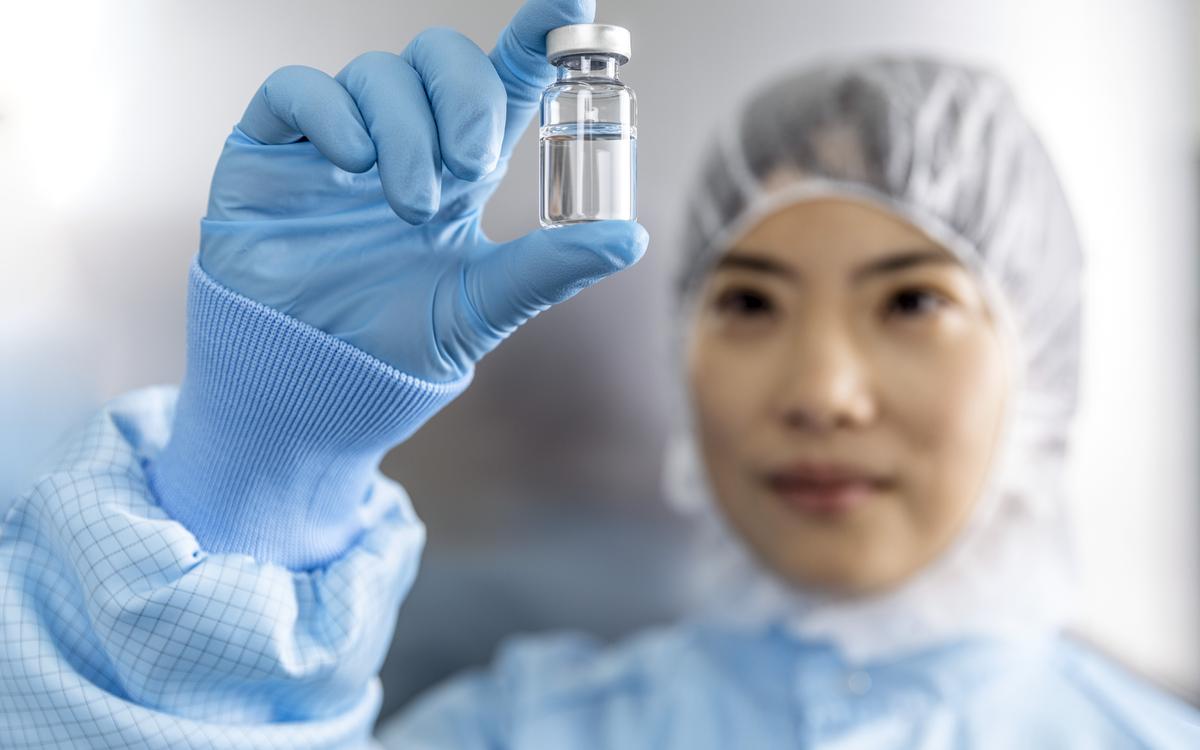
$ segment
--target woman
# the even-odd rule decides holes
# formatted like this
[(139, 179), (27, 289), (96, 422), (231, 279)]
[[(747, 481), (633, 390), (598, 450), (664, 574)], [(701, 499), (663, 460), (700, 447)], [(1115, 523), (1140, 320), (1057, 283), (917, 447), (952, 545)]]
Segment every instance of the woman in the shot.
[(917, 58), (880, 58), (828, 65), (771, 82), (747, 102), (703, 165), (691, 206), (679, 286), (679, 354), (690, 400), (668, 466), (668, 490), (678, 506), (700, 518), (706, 534), (696, 552), (710, 609), (688, 622), (645, 634), (610, 649), (581, 638), (537, 638), (508, 647), (490, 674), (460, 678), (426, 697), (384, 731), (388, 745), (578, 747), (1049, 747), (1190, 746), (1198, 738), (1195, 712), (1138, 683), (1058, 633), (1071, 584), (1062, 502), (1063, 466), (1075, 402), (1080, 311), (1080, 251), (1072, 219), (1049, 161), (1000, 80), (978, 70)]
[[(1047, 159), (996, 79), (973, 70), (916, 59), (881, 59), (826, 67), (778, 81), (752, 100), (703, 169), (681, 276), (680, 350), (691, 410), (670, 462), (673, 496), (707, 523), (712, 611), (608, 648), (574, 634), (512, 642), (489, 671), (462, 676), (429, 693), (381, 732), (389, 747), (701, 747), (1194, 746), (1199, 738), (1195, 711), (1136, 682), (1056, 633), (1068, 574), (1059, 493), (1076, 377), (1079, 253), (1070, 217)], [(547, 29), (591, 18), (590, 8), (544, 0), (526, 4), (489, 59), (447, 31), (423, 35), (400, 57), (362, 57), (333, 79), (296, 69), (268, 80), (230, 139), (219, 165), (189, 293), (189, 366), (181, 393), (154, 389), (119, 400), (89, 428), (74, 455), (14, 507), (0, 536), (0, 733), (9, 745), (335, 747), (365, 744), (379, 704), (378, 671), (398, 606), (415, 573), (424, 533), (399, 487), (372, 473), (379, 457), (468, 384), (474, 362), (532, 314), (638, 259), (646, 241), (637, 226), (618, 222), (553, 230), (497, 247), (478, 232), (478, 215), (528, 117), (546, 66), (537, 58)]]

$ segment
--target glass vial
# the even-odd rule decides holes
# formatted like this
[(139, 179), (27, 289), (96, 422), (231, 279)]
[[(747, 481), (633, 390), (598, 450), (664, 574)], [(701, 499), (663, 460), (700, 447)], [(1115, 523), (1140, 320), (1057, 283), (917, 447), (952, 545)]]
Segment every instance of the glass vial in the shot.
[(547, 34), (547, 59), (558, 68), (556, 81), (544, 90), (541, 102), (540, 135), (540, 223), (547, 227), (604, 219), (636, 219), (636, 96), (619, 78), (619, 67), (630, 60), (631, 46), (629, 30), (612, 25), (580, 24), (556, 28)]

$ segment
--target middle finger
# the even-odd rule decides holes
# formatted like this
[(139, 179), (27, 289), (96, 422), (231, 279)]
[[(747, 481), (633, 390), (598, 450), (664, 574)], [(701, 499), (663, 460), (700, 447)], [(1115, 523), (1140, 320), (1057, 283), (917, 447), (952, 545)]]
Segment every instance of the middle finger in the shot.
[(399, 56), (384, 52), (368, 52), (354, 59), (336, 77), (355, 100), (377, 152), (378, 171), (386, 199), (398, 216), (412, 225), (428, 222), (437, 212), (440, 201), (442, 157), (439, 146), (436, 126), (424, 88), (417, 72)]

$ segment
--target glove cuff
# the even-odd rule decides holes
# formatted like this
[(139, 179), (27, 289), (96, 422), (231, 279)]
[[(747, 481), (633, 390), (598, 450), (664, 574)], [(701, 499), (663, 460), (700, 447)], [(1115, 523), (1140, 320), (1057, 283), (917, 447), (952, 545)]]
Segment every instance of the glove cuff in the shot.
[(194, 262), (189, 274), (187, 367), (177, 404), (170, 440), (147, 472), (161, 507), (193, 533), (202, 547), (211, 552), (240, 552), (299, 571), (318, 567), (340, 556), (365, 528), (360, 511), (383, 453), (406, 438), (469, 385), (473, 372), (454, 382), (436, 385), (404, 373), (337, 338), (219, 285)]

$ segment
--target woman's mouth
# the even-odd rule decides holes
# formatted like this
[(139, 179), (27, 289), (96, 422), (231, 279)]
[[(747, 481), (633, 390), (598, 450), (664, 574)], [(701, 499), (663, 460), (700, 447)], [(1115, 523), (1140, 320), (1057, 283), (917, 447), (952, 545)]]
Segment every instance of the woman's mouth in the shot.
[(831, 518), (843, 515), (863, 505), (878, 493), (886, 488), (889, 483), (876, 475), (858, 468), (841, 465), (810, 465), (806, 464), (767, 473), (766, 479), (767, 486), (787, 506), (804, 514)]

